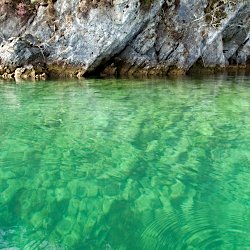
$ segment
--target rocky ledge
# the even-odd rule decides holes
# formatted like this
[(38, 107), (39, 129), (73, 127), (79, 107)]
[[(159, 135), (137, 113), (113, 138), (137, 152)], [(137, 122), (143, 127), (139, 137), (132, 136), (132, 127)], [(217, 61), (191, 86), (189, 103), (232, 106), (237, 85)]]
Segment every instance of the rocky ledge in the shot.
[(248, 0), (217, 1), (213, 0), (162, 0), (148, 1), (136, 0), (132, 1), (126, 0), (57, 0), (39, 1), (0, 0), (0, 76), (5, 79), (45, 79), (49, 77), (80, 77), (91, 74), (144, 76), (155, 75), (173, 75), (206, 69), (213, 71), (231, 69), (249, 69), (250, 55), (250, 5)]

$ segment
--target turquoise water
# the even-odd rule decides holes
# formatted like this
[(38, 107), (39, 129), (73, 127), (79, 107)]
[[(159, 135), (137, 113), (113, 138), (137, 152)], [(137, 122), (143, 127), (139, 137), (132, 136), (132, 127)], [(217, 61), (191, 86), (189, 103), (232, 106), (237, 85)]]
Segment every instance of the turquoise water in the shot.
[(238, 77), (225, 78), (164, 80), (86, 80), (75, 82), (7, 83), (0, 84), (0, 249), (102, 249), (106, 250), (159, 249), (250, 249), (250, 77)]

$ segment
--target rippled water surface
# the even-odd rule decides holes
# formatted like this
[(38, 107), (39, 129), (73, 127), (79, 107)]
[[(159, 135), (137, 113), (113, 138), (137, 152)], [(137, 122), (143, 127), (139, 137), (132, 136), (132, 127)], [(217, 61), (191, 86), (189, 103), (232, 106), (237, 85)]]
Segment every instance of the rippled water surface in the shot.
[(222, 78), (218, 77), (211, 79), (152, 80), (137, 81), (133, 80), (85, 80), (78, 82), (15, 83), (0, 83), (0, 249), (78, 249), (117, 250), (148, 249), (250, 249), (250, 77), (234, 77)]

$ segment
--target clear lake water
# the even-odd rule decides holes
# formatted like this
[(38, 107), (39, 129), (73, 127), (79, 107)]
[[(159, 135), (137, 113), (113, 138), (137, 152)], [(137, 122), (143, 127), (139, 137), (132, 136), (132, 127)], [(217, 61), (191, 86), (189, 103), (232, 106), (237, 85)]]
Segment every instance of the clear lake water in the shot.
[(120, 79), (87, 79), (80, 81), (58, 81), (14, 83), (0, 82), (0, 249), (23, 250), (49, 249), (104, 250), (162, 249), (166, 250), (185, 249), (210, 249), (241, 250), (250, 249), (250, 76), (218, 76), (216, 77), (148, 80)]

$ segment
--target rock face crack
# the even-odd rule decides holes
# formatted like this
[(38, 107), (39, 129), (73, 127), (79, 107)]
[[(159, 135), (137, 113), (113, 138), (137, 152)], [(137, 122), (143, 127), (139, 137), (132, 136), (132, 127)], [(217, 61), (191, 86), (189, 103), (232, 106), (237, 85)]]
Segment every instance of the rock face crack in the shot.
[(165, 61), (166, 61), (173, 55), (174, 51), (176, 51), (179, 45), (179, 43), (177, 43), (171, 51), (170, 50), (167, 56), (166, 55)]

